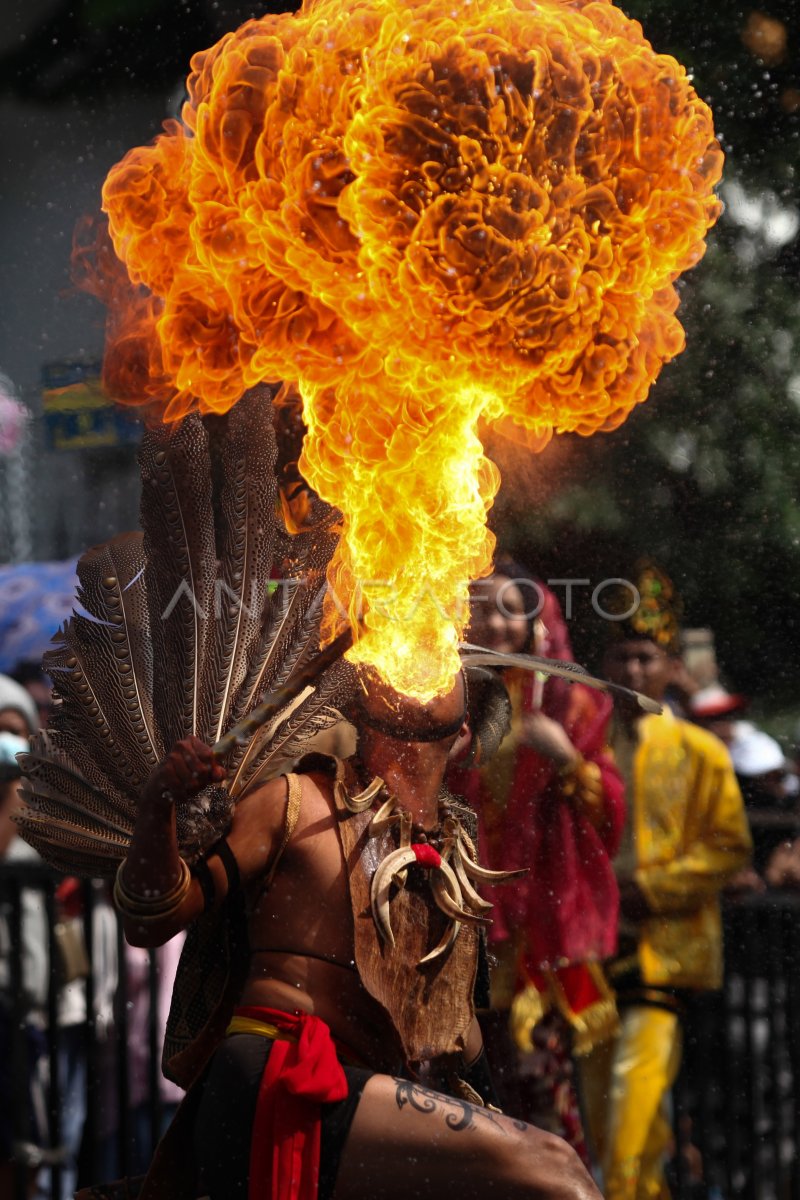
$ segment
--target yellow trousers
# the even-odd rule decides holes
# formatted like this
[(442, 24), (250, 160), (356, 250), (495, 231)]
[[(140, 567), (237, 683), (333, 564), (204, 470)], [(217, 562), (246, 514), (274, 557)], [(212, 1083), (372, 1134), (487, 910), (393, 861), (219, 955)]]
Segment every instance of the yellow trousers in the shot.
[(680, 1065), (682, 1042), (680, 1025), (675, 1013), (653, 1007), (635, 1006), (621, 1011), (621, 1030), (617, 1037), (597, 1047), (587, 1056), (579, 1060), (586, 1121), (594, 1150), (603, 1173), (605, 1200), (669, 1200), (670, 1193), (664, 1178), (665, 1158), (672, 1142), (672, 1131), (668, 1110), (669, 1094)]

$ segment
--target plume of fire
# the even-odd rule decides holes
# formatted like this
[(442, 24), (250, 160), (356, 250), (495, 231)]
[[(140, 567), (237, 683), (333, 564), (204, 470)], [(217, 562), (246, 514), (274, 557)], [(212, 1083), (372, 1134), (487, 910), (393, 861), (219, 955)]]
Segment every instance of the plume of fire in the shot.
[(253, 19), (193, 59), (184, 112), (149, 146), (132, 150), (109, 174), (102, 194), (113, 246), (130, 286), (118, 292), (110, 316), (105, 379), (112, 394), (127, 403), (148, 403), (167, 422), (193, 410), (224, 412), (256, 382), (281, 380), (301, 396), (308, 433), (300, 466), (313, 488), (343, 511), (343, 538), (332, 569), (332, 590), (353, 616), (362, 596), (367, 599), (366, 628), (352, 655), (373, 665), (398, 690), (425, 700), (449, 688), (458, 665), (456, 646), (467, 614), (467, 584), (489, 568), (493, 546), (485, 521), (500, 479), (481, 447), (480, 429), (518, 430), (535, 450), (555, 432), (613, 430), (645, 396), (662, 366), (684, 347), (673, 281), (703, 255), (704, 237), (721, 209), (713, 191), (723, 164), (709, 111), (674, 58), (656, 54), (637, 25), (605, 0), (308, 0), (299, 12)]

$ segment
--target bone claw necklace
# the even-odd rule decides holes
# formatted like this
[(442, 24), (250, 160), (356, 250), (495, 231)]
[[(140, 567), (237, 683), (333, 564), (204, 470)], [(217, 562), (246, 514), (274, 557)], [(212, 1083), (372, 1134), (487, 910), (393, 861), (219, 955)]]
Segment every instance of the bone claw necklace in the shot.
[[(390, 901), (392, 887), (405, 887), (410, 867), (420, 867), (428, 871), (431, 894), (435, 903), (449, 920), (441, 941), (417, 964), (425, 965), (445, 955), (453, 945), (463, 923), (484, 926), (491, 923), (485, 914), (492, 906), (479, 895), (473, 881), (497, 884), (524, 875), (524, 871), (494, 871), (479, 865), (474, 845), (458, 819), (447, 811), (438, 830), (429, 835), (423, 832), (415, 835), (410, 813), (400, 807), (396, 797), (389, 795), (384, 799), (367, 828), (367, 837), (375, 837), (392, 828), (398, 828), (398, 847), (386, 856), (375, 871), (371, 884), (371, 911), (379, 936), (390, 947), (394, 947), (395, 939), (391, 924)], [(386, 791), (384, 781), (376, 777), (360, 792), (350, 797), (342, 780), (340, 797), (346, 808), (353, 813), (365, 813)], [(440, 842), (440, 850), (431, 843), (431, 838)]]

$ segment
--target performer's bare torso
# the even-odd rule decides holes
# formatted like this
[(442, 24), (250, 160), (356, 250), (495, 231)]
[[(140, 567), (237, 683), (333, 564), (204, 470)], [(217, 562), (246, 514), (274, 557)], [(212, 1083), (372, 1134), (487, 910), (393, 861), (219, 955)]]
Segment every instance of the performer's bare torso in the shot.
[[(396, 1035), (382, 1008), (366, 992), (355, 969), (352, 913), (345, 867), (336, 826), (336, 813), (329, 779), (317, 774), (302, 776), (302, 796), (299, 821), (271, 885), (265, 890), (262, 878), (245, 885), (249, 918), (250, 970), (241, 998), (242, 1005), (262, 1005), (290, 1011), (297, 1009), (317, 1015), (328, 1024), (336, 1038), (367, 1063), (382, 1071), (395, 1072), (403, 1065)], [(258, 820), (258, 808), (274, 807), (278, 783), (257, 791), (243, 801), (241, 815), (249, 827)], [(264, 839), (270, 838), (274, 812), (264, 822)], [(232, 846), (237, 850), (239, 820), (230, 834)]]
[[(288, 798), (286, 779), (275, 779), (240, 799), (226, 840), (237, 862), (249, 911), (248, 932), (252, 954), (240, 1004), (314, 1013), (329, 1026), (334, 1036), (373, 1069), (342, 1150), (334, 1195), (341, 1200), (425, 1200), (455, 1186), (464, 1200), (482, 1200), (491, 1191), (510, 1200), (599, 1200), (599, 1194), (574, 1153), (558, 1138), (491, 1111), (393, 1077), (401, 1065), (399, 1039), (382, 1008), (371, 999), (351, 966), (354, 956), (353, 915), (331, 781), (323, 774), (303, 775), (299, 818), (269, 888), (264, 887), (285, 835)], [(174, 886), (179, 867), (174, 804), (224, 775), (207, 747), (190, 738), (177, 744), (150, 779), (126, 865), (126, 883), (136, 895), (165, 894)], [(418, 829), (429, 831), (437, 824), (437, 801), (448, 748), (434, 743), (400, 744), (362, 732), (360, 787), (378, 775), (391, 793), (401, 795)], [(176, 910), (145, 927), (126, 916), (126, 935), (137, 944), (159, 944), (199, 916), (206, 902), (196, 879)], [(227, 873), (218, 854), (207, 859), (217, 905), (228, 891)], [(465, 1046), (465, 1060), (471, 1062), (481, 1046), (475, 1021)]]

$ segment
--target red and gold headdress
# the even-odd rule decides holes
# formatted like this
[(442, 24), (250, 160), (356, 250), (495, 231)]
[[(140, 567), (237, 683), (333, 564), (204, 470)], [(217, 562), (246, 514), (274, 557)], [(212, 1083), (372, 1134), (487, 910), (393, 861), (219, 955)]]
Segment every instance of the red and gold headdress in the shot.
[(662, 569), (651, 562), (645, 561), (637, 565), (634, 580), (627, 584), (620, 583), (615, 589), (609, 589), (604, 596), (604, 607), (610, 618), (607, 623), (610, 637), (615, 640), (623, 638), (650, 639), (668, 653), (677, 653), (680, 648), (680, 619), (683, 607), (671, 580)]

